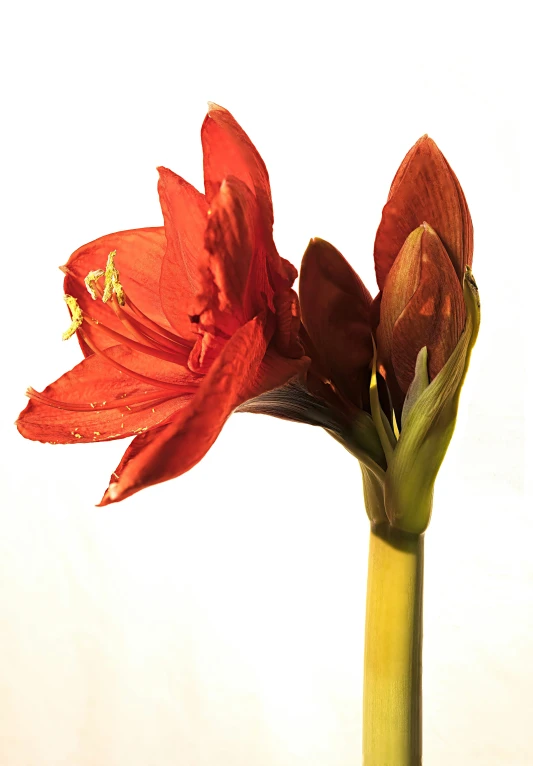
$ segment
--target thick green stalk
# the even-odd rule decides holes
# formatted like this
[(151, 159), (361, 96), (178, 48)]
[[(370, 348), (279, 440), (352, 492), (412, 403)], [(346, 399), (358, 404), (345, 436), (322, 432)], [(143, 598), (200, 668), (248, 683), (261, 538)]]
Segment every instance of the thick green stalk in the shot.
[(421, 719), (422, 715), (421, 682), (423, 573), (423, 535), (417, 536), (402, 532), (385, 523), (371, 528), (367, 590), (363, 714), (363, 766), (420, 766), (422, 757), (422, 740)]

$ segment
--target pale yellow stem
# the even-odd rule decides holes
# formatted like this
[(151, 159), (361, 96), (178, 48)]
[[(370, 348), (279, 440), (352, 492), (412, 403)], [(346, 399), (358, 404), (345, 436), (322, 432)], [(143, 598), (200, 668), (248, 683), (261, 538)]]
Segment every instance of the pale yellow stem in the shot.
[(363, 715), (363, 766), (420, 766), (422, 761), (421, 694), (422, 606), (423, 584), (423, 537), (404, 533), (385, 523), (371, 528), (368, 575), (365, 648)]

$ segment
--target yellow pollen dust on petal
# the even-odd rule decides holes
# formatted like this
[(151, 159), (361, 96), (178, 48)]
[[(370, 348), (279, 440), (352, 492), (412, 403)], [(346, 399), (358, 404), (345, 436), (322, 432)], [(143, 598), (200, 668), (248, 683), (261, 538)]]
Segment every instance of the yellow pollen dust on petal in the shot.
[(93, 300), (97, 300), (97, 295), (93, 285), (102, 277), (105, 273), (103, 269), (99, 269), (88, 273), (84, 280), (85, 285), (87, 289)]
[(109, 253), (105, 271), (105, 281), (104, 292), (101, 300), (105, 303), (109, 301), (114, 293), (120, 306), (125, 306), (125, 296), (124, 291), (119, 279), (119, 273), (114, 263), (116, 252), (116, 250)]
[(67, 340), (74, 335), (76, 331), (83, 324), (83, 313), (76, 300), (73, 296), (67, 294), (63, 297), (70, 310), (72, 319), (70, 327), (62, 334), (63, 340)]

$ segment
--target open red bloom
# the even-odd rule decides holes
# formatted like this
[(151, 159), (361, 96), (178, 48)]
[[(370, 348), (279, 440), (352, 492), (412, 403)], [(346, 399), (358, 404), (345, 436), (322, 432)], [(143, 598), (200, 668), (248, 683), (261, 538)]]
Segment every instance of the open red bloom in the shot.
[(253, 144), (228, 111), (212, 104), (201, 131), (204, 154), (205, 196), (170, 170), (160, 168), (159, 192), (165, 227), (132, 230), (105, 236), (77, 250), (64, 266), (66, 299), (72, 314), (71, 334), (76, 333), (86, 359), (41, 392), (28, 391), (30, 401), (16, 423), (22, 436), (43, 442), (62, 443), (93, 442), (135, 436), (110, 481), (101, 504), (118, 501), (147, 486), (178, 476), (193, 467), (212, 445), (230, 413), (247, 400), (286, 382), (308, 365), (298, 338), (299, 304), (292, 287), (297, 271), (278, 254), (272, 236), (273, 214), (267, 169)]

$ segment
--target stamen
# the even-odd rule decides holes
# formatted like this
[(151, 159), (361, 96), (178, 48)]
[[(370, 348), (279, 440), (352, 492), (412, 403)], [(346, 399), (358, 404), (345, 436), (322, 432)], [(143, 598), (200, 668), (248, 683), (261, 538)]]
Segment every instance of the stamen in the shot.
[(128, 307), (133, 313), (137, 315), (140, 320), (156, 333), (173, 342), (184, 347), (191, 349), (194, 344), (184, 339), (154, 322), (148, 317), (128, 298)]
[[(147, 343), (152, 347), (164, 351), (165, 349), (171, 353), (176, 351), (176, 346), (170, 343), (160, 336), (153, 338), (154, 333), (150, 333), (142, 324), (132, 317), (129, 316), (124, 309), (120, 306), (116, 300), (112, 299), (110, 304), (116, 316), (120, 320), (133, 336), (138, 338), (142, 343)], [(176, 352), (180, 354), (181, 348)]]
[[(27, 397), (49, 406), (70, 411), (89, 412), (97, 412), (105, 410), (118, 409), (123, 408), (131, 410), (131, 405), (144, 404), (158, 405), (177, 397), (176, 393), (162, 394), (155, 392), (149, 392), (115, 400), (109, 401), (105, 401), (100, 404), (96, 403), (76, 403), (52, 399), (46, 395), (36, 391), (31, 387), (26, 390)], [(179, 395), (190, 395), (197, 390), (190, 387), (183, 387), (180, 391)], [(153, 405), (152, 412), (155, 412)]]
[(119, 342), (133, 349), (154, 357), (176, 364), (186, 368), (189, 355), (189, 351), (176, 350), (175, 352), (166, 352), (143, 344), (129, 338), (108, 327), (99, 321), (89, 317), (84, 317), (85, 321), (91, 325), (97, 327), (105, 333)]
[(102, 298), (103, 303), (107, 303), (114, 293), (120, 306), (125, 305), (125, 298), (124, 291), (119, 279), (119, 273), (114, 263), (114, 259), (116, 255), (116, 250), (109, 253), (105, 271), (105, 281), (104, 292)]
[(130, 318), (130, 322), (136, 327), (139, 328), (139, 332), (157, 348), (166, 349), (171, 352), (182, 353), (184, 348), (187, 348), (187, 353), (190, 353), (193, 345), (189, 346), (184, 343), (177, 343), (144, 326), (137, 319)]
[[(89, 272), (86, 277), (84, 281), (87, 289), (93, 300), (97, 300), (97, 293), (94, 285), (96, 285), (98, 280), (105, 274), (104, 270), (100, 269), (98, 270)], [(101, 295), (101, 291), (99, 290), (99, 294)]]
[(68, 340), (81, 327), (84, 318), (82, 311), (75, 298), (69, 295), (65, 295), (64, 299), (71, 312), (71, 325), (62, 335), (63, 340)]
[[(183, 390), (183, 386), (152, 378), (133, 371), (111, 358), (94, 344), (87, 334), (80, 331), (82, 337), (92, 351), (102, 357), (114, 367), (131, 376), (145, 383), (165, 389), (173, 391), (176, 393)], [(110, 330), (115, 335), (123, 338), (120, 334)], [(135, 344), (135, 341), (130, 341), (131, 344)], [(136, 346), (141, 346), (141, 344), (136, 344)], [(103, 328), (103, 325), (98, 325)], [(125, 340), (128, 341), (127, 337)]]
[[(89, 272), (84, 281), (88, 291), (95, 301), (99, 295), (105, 304), (115, 295), (117, 299), (118, 306), (112, 304), (114, 311), (124, 323), (127, 318), (124, 314), (118, 314), (118, 307), (125, 307), (134, 313), (142, 324), (147, 326), (154, 332), (172, 342), (186, 348), (191, 349), (194, 344), (176, 335), (172, 332), (162, 327), (148, 317), (128, 298), (126, 303), (126, 295), (119, 278), (119, 273), (113, 261), (116, 255), (116, 250), (109, 253), (105, 271), (101, 269)], [(100, 278), (105, 275), (104, 291), (97, 283)], [(151, 333), (147, 335), (153, 342), (158, 342)], [(138, 334), (139, 329), (136, 331), (129, 327), (134, 334)], [(139, 330), (144, 334), (146, 329)]]
[[(182, 356), (181, 349), (187, 348), (189, 352), (193, 344), (163, 328), (151, 320), (133, 304), (130, 298), (126, 299), (126, 294), (119, 280), (119, 274), (114, 264), (115, 250), (109, 254), (105, 272), (101, 269), (89, 272), (84, 281), (88, 291), (95, 300), (99, 297), (105, 302), (109, 302), (115, 314), (134, 337), (138, 338), (143, 342), (161, 350), (165, 349), (170, 352), (176, 351), (176, 344), (180, 347), (177, 354)], [(105, 274), (104, 291), (97, 282)], [(138, 319), (135, 319), (124, 312), (128, 311), (136, 315)]]
[[(127, 304), (123, 309), (119, 304), (115, 296), (112, 295), (109, 303), (115, 314), (133, 336), (150, 345), (156, 348), (165, 348), (170, 351), (174, 351), (174, 345), (170, 345), (168, 341), (161, 344), (162, 339), (159, 335), (157, 340), (152, 337), (153, 334), (146, 332), (146, 328), (142, 327), (139, 322), (124, 312), (128, 308)], [(88, 291), (95, 301), (99, 297), (103, 300), (104, 291), (97, 281), (105, 272), (101, 269), (87, 273), (84, 281)], [(126, 298), (125, 291), (123, 291), (124, 298)]]

